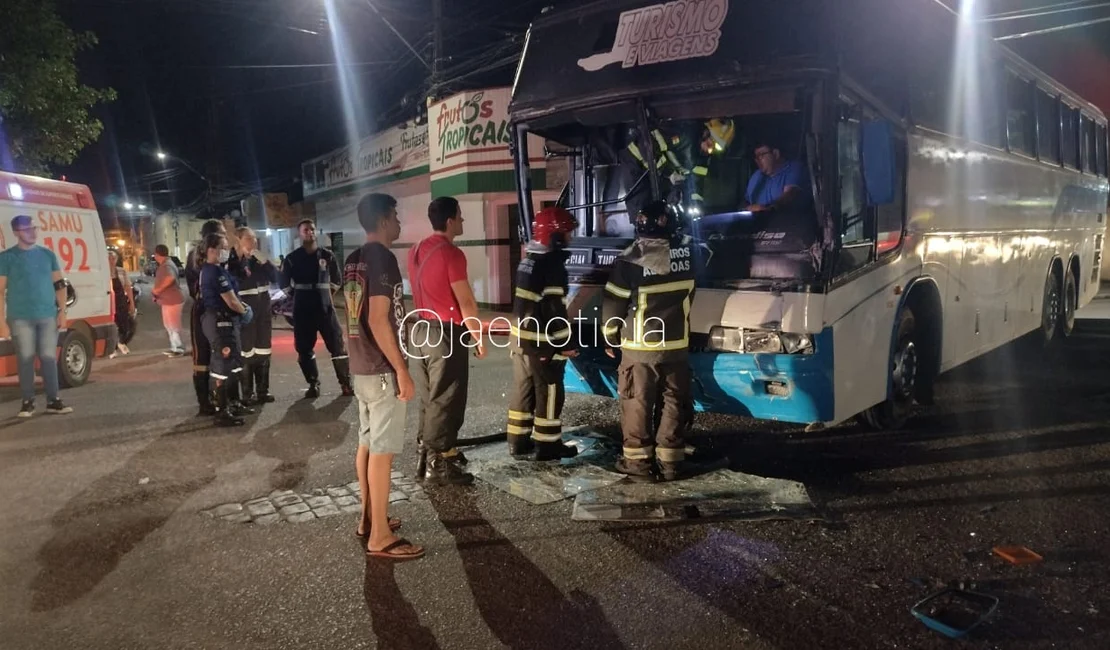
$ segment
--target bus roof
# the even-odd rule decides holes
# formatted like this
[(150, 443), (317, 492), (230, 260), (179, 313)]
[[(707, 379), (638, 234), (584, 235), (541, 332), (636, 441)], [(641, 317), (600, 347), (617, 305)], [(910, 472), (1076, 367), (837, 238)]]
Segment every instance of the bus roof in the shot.
[[(542, 16), (532, 24), (517, 70), (509, 112), (515, 122), (583, 106), (607, 104), (637, 97), (684, 93), (733, 86), (789, 70), (832, 71), (850, 61), (870, 60), (893, 71), (910, 56), (924, 57), (940, 67), (950, 65), (942, 50), (953, 46), (957, 15), (940, 0), (836, 0), (601, 0), (578, 8)], [(1067, 102), (1105, 120), (1100, 110), (1004, 46), (984, 37), (990, 51), (1020, 73), (1065, 98)], [(924, 39), (934, 43), (933, 47), (899, 48), (898, 44)], [(875, 53), (876, 36), (891, 51)]]
[(4, 199), (29, 204), (62, 208), (74, 208), (86, 210), (96, 210), (91, 191), (86, 186), (68, 182), (0, 171), (0, 199)]
[(531, 26), (517, 72), (510, 110), (516, 120), (551, 113), (585, 103), (596, 104), (648, 95), (736, 85), (761, 67), (803, 57), (815, 63), (822, 47), (818, 16), (825, 11), (822, 0), (791, 0), (790, 12), (783, 11), (779, 0), (669, 0), (603, 0), (579, 8), (541, 17)]

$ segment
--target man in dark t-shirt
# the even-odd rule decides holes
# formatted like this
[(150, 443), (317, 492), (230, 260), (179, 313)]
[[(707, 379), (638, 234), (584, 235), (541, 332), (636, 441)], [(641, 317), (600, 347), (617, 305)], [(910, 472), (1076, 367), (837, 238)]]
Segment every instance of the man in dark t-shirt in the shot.
[(388, 559), (413, 559), (423, 556), (424, 549), (396, 536), (394, 532), (401, 522), (387, 517), (393, 456), (403, 452), (406, 408), (415, 391), (403, 351), (407, 342), (403, 327), (405, 316), (402, 278), (396, 257), (388, 248), (401, 234), (395, 198), (384, 194), (369, 194), (360, 201), (357, 208), (359, 220), (366, 233), (366, 244), (348, 257), (344, 265), (343, 288), (347, 314), (346, 327), (352, 386), (359, 405), (359, 444), (356, 455), (356, 467), (362, 500), (362, 516), (357, 533), (367, 540), (367, 555)]

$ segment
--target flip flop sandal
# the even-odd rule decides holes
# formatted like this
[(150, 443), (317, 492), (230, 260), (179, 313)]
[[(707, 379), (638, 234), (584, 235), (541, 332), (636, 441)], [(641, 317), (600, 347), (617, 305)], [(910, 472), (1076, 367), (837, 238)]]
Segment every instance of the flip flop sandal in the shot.
[(425, 555), (425, 550), (421, 549), (415, 552), (390, 552), (396, 549), (407, 546), (417, 548), (407, 540), (400, 539), (377, 551), (367, 550), (366, 552), (368, 557), (372, 557), (393, 560), (409, 560), (421, 558)]
[[(399, 519), (395, 518), (390, 518), (388, 521), (391, 532), (395, 532), (402, 527), (402, 523)], [(366, 541), (369, 537), (369, 532), (361, 533), (356, 529), (355, 536)]]

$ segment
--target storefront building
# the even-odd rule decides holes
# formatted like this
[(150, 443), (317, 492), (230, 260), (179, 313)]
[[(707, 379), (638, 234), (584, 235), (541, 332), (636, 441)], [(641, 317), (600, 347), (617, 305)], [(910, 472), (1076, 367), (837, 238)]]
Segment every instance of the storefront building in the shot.
[[(459, 200), (464, 219), (464, 233), (455, 242), (466, 254), (470, 279), (481, 309), (508, 310), (512, 301), (512, 281), (521, 250), (517, 225), (517, 197), (510, 146), (511, 134), (507, 113), (511, 89), (507, 87), (466, 92), (428, 103), (428, 124), (405, 123), (364, 139), (353, 147), (344, 147), (303, 164), (304, 201), (314, 203), (320, 241), (343, 259), (365, 240), (355, 211), (360, 198), (370, 192), (383, 192), (396, 197), (402, 226), (400, 239), (394, 246), (405, 277), (406, 295), (412, 296), (405, 263), (409, 248), (433, 232), (427, 217), (427, 206), (434, 197), (451, 196)], [(534, 197), (537, 203), (556, 200), (560, 187), (550, 188), (543, 156), (532, 159)], [(530, 151), (543, 152), (543, 141), (530, 143)]]

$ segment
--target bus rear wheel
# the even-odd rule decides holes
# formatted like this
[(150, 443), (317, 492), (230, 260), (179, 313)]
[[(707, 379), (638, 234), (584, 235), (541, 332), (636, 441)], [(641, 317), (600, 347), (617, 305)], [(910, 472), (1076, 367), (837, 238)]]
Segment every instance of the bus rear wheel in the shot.
[(889, 379), (891, 390), (891, 396), (883, 402), (866, 410), (856, 418), (860, 423), (874, 430), (895, 430), (903, 427), (911, 415), (920, 372), (922, 359), (915, 330), (915, 318), (911, 308), (907, 307), (901, 312), (895, 346), (890, 362)]
[(1076, 282), (1075, 275), (1070, 271), (1064, 272), (1063, 292), (1060, 303), (1059, 325), (1060, 333), (1064, 338), (1069, 337), (1073, 334), (1075, 326), (1075, 317), (1078, 301), (1078, 288)]
[(1060, 268), (1054, 266), (1047, 278), (1043, 296), (1041, 333), (1044, 346), (1048, 346), (1056, 340), (1061, 332), (1060, 326), (1063, 321), (1062, 315), (1063, 311), (1062, 302), (1062, 281)]

